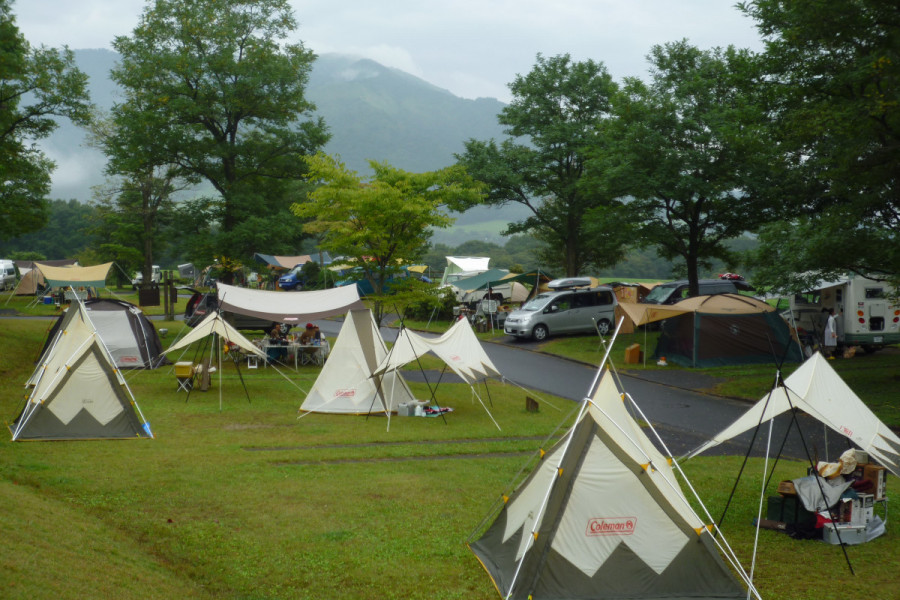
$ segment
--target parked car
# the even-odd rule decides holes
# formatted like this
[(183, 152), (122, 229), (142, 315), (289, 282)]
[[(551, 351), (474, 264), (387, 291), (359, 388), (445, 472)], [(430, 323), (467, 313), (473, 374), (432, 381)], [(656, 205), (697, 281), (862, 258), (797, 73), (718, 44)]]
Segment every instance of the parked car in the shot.
[(537, 341), (543, 341), (551, 335), (598, 332), (602, 335), (609, 333), (612, 329), (617, 301), (611, 286), (601, 286), (592, 288), (545, 292), (528, 301), (521, 308), (508, 313), (504, 323), (504, 333), (521, 338), (532, 338)]
[(277, 284), (279, 288), (288, 291), (300, 291), (303, 287), (303, 280), (301, 276), (301, 272), (304, 265), (302, 264), (297, 264), (284, 275), (279, 278)]
[[(689, 289), (689, 282), (685, 279), (665, 283), (655, 286), (641, 302), (652, 304), (674, 304), (688, 297)], [(730, 279), (705, 279), (698, 282), (700, 295), (711, 295), (725, 293), (737, 293), (741, 291), (754, 291), (753, 287), (744, 280)]]
[(0, 259), (0, 291), (4, 291), (8, 289), (12, 289), (16, 287), (16, 269), (13, 261), (8, 259)]
[[(195, 327), (212, 312), (218, 309), (218, 301), (216, 292), (203, 292), (190, 288), (179, 288), (193, 293), (188, 301), (185, 309), (184, 320), (189, 327)], [(291, 325), (258, 318), (228, 311), (223, 311), (223, 319), (238, 330), (256, 330), (268, 332), (277, 326), (285, 334), (290, 331)]]

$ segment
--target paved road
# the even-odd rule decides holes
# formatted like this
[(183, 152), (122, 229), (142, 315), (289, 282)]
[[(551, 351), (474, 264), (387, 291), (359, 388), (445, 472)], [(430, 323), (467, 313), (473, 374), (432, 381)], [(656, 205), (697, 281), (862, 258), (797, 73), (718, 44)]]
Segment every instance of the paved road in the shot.
[[(709, 388), (716, 382), (710, 378), (684, 370), (654, 371), (656, 382), (620, 371), (623, 387), (634, 399), (674, 455), (679, 456), (698, 446), (723, 429), (750, 407), (748, 402), (698, 392), (697, 388)], [(504, 336), (498, 336), (498, 342), (483, 343), (485, 351), (506, 379), (522, 387), (578, 401), (586, 395), (597, 373), (597, 367), (538, 352), (536, 343), (511, 341)], [(835, 460), (846, 446), (834, 447), (839, 437), (833, 433), (831, 454), (825, 455), (825, 441), (821, 425), (805, 416), (800, 419), (800, 429), (808, 440), (810, 451), (821, 458)], [(753, 436), (749, 433), (709, 451), (709, 454), (745, 454)], [(784, 457), (805, 460), (807, 455), (801, 438), (794, 427), (782, 453)], [(775, 419), (772, 437), (776, 455), (790, 424), (789, 417)], [(341, 325), (340, 321), (323, 321), (316, 323), (327, 336), (337, 336)], [(768, 433), (767, 427), (757, 438), (752, 454), (757, 456), (763, 454)], [(436, 379), (438, 373), (424, 374), (412, 372), (403, 375), (412, 381), (423, 381), (427, 378)], [(397, 328), (381, 328), (385, 341), (396, 340)], [(449, 381), (445, 373), (442, 381)], [(602, 357), (598, 351), (598, 363)]]

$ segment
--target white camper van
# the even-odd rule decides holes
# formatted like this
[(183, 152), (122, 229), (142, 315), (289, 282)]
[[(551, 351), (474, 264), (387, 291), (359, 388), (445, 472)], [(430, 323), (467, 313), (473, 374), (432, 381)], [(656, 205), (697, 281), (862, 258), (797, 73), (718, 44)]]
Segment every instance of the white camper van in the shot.
[[(152, 265), (151, 279), (151, 283), (153, 286), (157, 286), (161, 279), (161, 270), (159, 265)], [(139, 288), (143, 282), (143, 273), (140, 271), (135, 271), (131, 282), (133, 290)]]
[(790, 314), (785, 315), (788, 323), (816, 341), (821, 342), (825, 319), (824, 309), (834, 308), (837, 322), (839, 346), (860, 346), (867, 352), (875, 351), (888, 344), (900, 343), (900, 304), (894, 298), (897, 292), (889, 284), (857, 276), (836, 281), (820, 283), (812, 290), (792, 296), (790, 300)]
[(16, 288), (16, 269), (13, 261), (8, 259), (0, 259), (0, 291), (4, 291), (10, 289)]

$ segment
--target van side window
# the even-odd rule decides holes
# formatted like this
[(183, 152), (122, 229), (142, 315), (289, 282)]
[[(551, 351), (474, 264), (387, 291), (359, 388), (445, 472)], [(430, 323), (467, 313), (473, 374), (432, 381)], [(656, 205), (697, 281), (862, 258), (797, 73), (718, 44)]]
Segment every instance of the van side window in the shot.
[(553, 301), (552, 305), (557, 307), (557, 310), (560, 312), (569, 310), (572, 306), (572, 301), (573, 297), (570, 293), (566, 295), (562, 296)]
[(595, 305), (608, 305), (613, 303), (612, 292), (608, 291), (602, 291), (596, 293), (595, 300)]
[(596, 293), (587, 292), (585, 293), (579, 293), (575, 294), (574, 299), (573, 306), (579, 308), (592, 306), (596, 304)]

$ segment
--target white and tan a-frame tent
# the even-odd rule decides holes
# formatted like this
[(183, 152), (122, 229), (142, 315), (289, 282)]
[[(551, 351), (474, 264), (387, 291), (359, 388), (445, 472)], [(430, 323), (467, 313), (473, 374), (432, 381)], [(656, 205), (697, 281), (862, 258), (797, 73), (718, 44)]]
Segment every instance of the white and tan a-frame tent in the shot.
[(783, 381), (783, 385), (775, 388), (728, 427), (688, 454), (688, 458), (698, 454), (769, 421), (780, 414), (793, 410), (801, 410), (821, 422), (834, 431), (846, 437), (876, 460), (894, 475), (900, 477), (900, 439), (873, 413), (841, 378), (820, 353), (815, 353)]
[(376, 368), (389, 354), (370, 309), (348, 311), (333, 348), (317, 379), (300, 408), (301, 412), (348, 414), (365, 414), (395, 412), (399, 403), (410, 402), (415, 399), (407, 384), (398, 371), (390, 371), (379, 377), (372, 376)]
[(590, 399), (586, 399), (572, 429), (547, 453), (526, 480), (506, 499), (497, 517), (469, 547), (483, 565), (503, 598), (536, 600), (593, 599), (629, 599), (714, 600), (749, 598), (748, 593), (728, 568), (723, 557), (736, 569), (755, 597), (759, 597), (721, 535), (713, 536), (714, 523), (707, 513), (702, 518), (690, 507), (667, 457), (657, 450), (625, 408), (626, 395), (620, 393), (608, 371)]
[(24, 407), (10, 427), (13, 440), (69, 440), (153, 437), (129, 387), (99, 335), (82, 303), (76, 300), (72, 304), (54, 337), (41, 357), (37, 367), (25, 385), (28, 391)]

